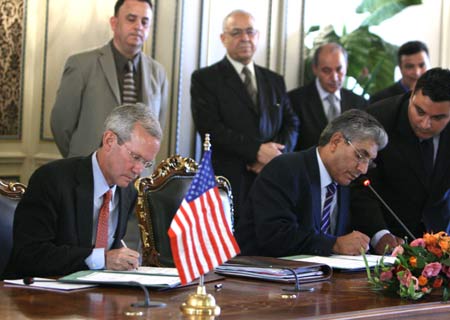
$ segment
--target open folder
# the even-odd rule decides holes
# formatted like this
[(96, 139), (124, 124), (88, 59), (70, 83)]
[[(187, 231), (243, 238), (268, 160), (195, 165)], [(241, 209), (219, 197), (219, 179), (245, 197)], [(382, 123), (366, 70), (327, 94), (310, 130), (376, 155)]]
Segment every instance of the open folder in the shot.
[(254, 278), (262, 280), (290, 283), (295, 283), (295, 277), (293, 273), (295, 273), (301, 283), (321, 281), (329, 279), (332, 274), (332, 270), (330, 266), (320, 263), (287, 260), (279, 258), (252, 256), (238, 256), (215, 268), (215, 272), (222, 275)]

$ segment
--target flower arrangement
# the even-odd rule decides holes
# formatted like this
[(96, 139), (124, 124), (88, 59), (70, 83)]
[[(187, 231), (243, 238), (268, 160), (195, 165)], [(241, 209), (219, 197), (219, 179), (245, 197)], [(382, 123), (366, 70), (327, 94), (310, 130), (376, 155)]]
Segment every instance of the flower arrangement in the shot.
[(409, 244), (404, 244), (395, 248), (392, 255), (397, 257), (394, 265), (386, 265), (382, 258), (373, 269), (373, 275), (370, 269), (365, 258), (368, 281), (374, 290), (378, 290), (396, 293), (402, 298), (416, 300), (421, 298), (425, 295), (431, 293), (433, 289), (442, 288), (443, 292), (442, 299), (447, 302), (449, 296), (450, 274), (450, 237), (444, 232), (440, 232), (435, 234), (429, 233), (425, 233), (423, 238), (419, 238), (413, 241)]

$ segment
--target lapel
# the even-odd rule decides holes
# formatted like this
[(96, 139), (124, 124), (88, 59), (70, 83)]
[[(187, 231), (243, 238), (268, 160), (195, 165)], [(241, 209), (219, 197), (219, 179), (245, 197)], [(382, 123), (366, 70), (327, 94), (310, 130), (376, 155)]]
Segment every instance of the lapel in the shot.
[[(256, 112), (253, 107), (253, 103), (245, 88), (243, 83), (240, 77), (234, 68), (231, 64), (226, 57), (219, 62), (220, 73), (223, 76), (225, 85), (230, 88), (232, 92), (234, 92), (237, 97), (242, 101), (244, 105), (248, 108), (256, 115)], [(258, 95), (260, 95), (260, 91), (258, 88)], [(256, 76), (257, 82), (258, 80), (258, 76)], [(256, 71), (256, 65), (255, 67), (255, 73)]]
[(338, 185), (337, 192), (337, 205), (338, 207), (336, 221), (336, 226), (335, 235), (339, 236), (344, 234), (347, 232), (346, 227), (348, 219), (349, 207), (349, 191), (348, 187), (345, 187)]
[(315, 80), (309, 84), (308, 91), (311, 98), (307, 100), (310, 105), (306, 108), (303, 110), (307, 110), (311, 113), (309, 119), (314, 123), (317, 128), (323, 128), (327, 125), (328, 121), (326, 117), (321, 99), (315, 83)]
[(320, 176), (320, 172), (316, 153), (316, 149), (317, 148), (313, 147), (305, 151), (305, 155), (306, 165), (305, 170), (309, 171), (310, 175), (311, 201), (311, 209), (314, 221), (314, 230), (320, 230), (322, 210), (321, 205), (321, 199)]
[(348, 100), (350, 100), (350, 96), (346, 90), (341, 89), (340, 91), (341, 99), (340, 105), (341, 107), (341, 114), (346, 111), (350, 109), (352, 107), (356, 107), (351, 105), (353, 104)]
[[(123, 236), (126, 229), (128, 218), (128, 213), (130, 205), (129, 193), (126, 192), (127, 188), (121, 188), (117, 186), (116, 191), (119, 197), (119, 206), (118, 221), (118, 225), (115, 234), (115, 239), (114, 243), (117, 244), (117, 241), (120, 241)], [(132, 186), (133, 188), (133, 183)]]
[[(391, 148), (392, 152), (399, 152), (404, 161), (412, 168), (412, 174), (416, 175), (418, 180), (428, 189), (429, 185), (428, 179), (422, 162), (419, 140), (412, 130), (408, 119), (407, 112), (409, 100), (404, 100), (399, 109), (398, 119), (397, 123), (398, 125), (394, 135), (392, 138), (392, 142)], [(399, 142), (395, 143), (398, 138)]]
[(152, 105), (151, 100), (150, 102), (151, 97), (155, 96), (156, 84), (153, 83), (153, 80), (151, 66), (147, 57), (141, 52), (140, 54), (141, 76), (142, 81), (141, 86), (141, 92), (146, 94), (142, 94), (142, 99), (144, 104), (148, 106), (152, 106), (153, 108), (157, 107)]
[(93, 223), (92, 219), (93, 211), (93, 176), (91, 160), (91, 155), (81, 160), (77, 169), (77, 184), (75, 192), (76, 200), (76, 206), (75, 210), (77, 225), (76, 227), (78, 232), (80, 246), (85, 247), (92, 247), (92, 229)]
[(110, 47), (111, 43), (107, 43), (104, 47), (100, 49), (99, 62), (101, 66), (102, 70), (110, 88), (116, 100), (118, 106), (121, 104), (121, 98), (119, 86), (117, 76), (116, 68), (112, 51)]
[(444, 179), (448, 181), (450, 173), (450, 125), (447, 125), (445, 129), (441, 132), (439, 142), (439, 147), (435, 162), (434, 173), (432, 177), (431, 184), (431, 194), (440, 194), (441, 183), (442, 183)]

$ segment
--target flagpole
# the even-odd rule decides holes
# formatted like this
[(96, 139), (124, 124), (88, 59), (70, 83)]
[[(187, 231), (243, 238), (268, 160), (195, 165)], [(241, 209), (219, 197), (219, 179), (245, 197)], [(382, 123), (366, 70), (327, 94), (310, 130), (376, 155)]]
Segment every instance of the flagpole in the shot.
[[(219, 316), (221, 311), (220, 307), (216, 303), (214, 296), (206, 293), (206, 288), (204, 284), (204, 275), (202, 274), (199, 278), (199, 284), (197, 288), (196, 293), (190, 294), (185, 302), (183, 302), (180, 308), (183, 314), (189, 316), (208, 316), (212, 317)], [(210, 139), (210, 135), (206, 132), (204, 143), (203, 142), (204, 151), (210, 151), (211, 146)]]

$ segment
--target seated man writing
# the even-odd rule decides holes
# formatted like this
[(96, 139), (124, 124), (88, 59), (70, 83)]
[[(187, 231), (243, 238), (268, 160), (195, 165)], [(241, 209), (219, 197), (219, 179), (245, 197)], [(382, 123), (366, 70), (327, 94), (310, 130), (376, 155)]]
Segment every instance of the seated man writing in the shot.
[(313, 147), (304, 151), (281, 155), (272, 160), (263, 170), (253, 185), (236, 229), (236, 236), (243, 255), (273, 256), (277, 257), (301, 254), (328, 255), (332, 253), (354, 255), (361, 254), (361, 248), (368, 250), (369, 238), (359, 231), (351, 231), (349, 217), (349, 191), (347, 186), (360, 175), (366, 173), (378, 151), (385, 147), (388, 141), (388, 136), (380, 123), (367, 113), (354, 109), (345, 112), (328, 124), (321, 134), (318, 147)]
[(137, 195), (133, 182), (145, 168), (150, 166), (159, 150), (162, 135), (159, 123), (148, 107), (141, 104), (123, 106), (115, 108), (106, 120), (101, 145), (96, 152), (87, 157), (77, 157), (54, 161), (43, 166), (36, 170), (30, 179), (28, 189), (16, 209), (14, 223), (13, 250), (7, 277), (63, 275), (86, 269), (102, 269), (127, 270), (136, 268), (138, 264), (139, 252), (121, 246), (121, 240), (125, 233), (129, 216), (133, 214)]

